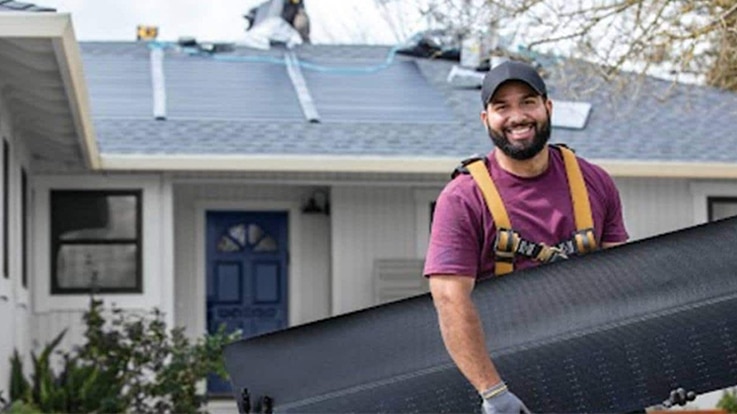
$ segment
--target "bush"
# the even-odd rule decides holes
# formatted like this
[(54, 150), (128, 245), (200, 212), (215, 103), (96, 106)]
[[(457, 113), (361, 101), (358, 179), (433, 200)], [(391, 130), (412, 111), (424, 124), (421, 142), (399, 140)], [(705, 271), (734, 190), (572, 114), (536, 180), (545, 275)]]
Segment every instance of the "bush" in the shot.
[(737, 389), (732, 389), (730, 390), (725, 390), (720, 400), (717, 404), (717, 407), (722, 409), (729, 413), (737, 413)]
[[(223, 326), (214, 334), (192, 341), (185, 336), (183, 328), (168, 330), (158, 308), (146, 314), (127, 313), (113, 306), (107, 319), (101, 301), (92, 298), (83, 318), (86, 325), (85, 343), (69, 352), (55, 351), (66, 332), (62, 332), (42, 350), (40, 355), (31, 354), (33, 366), (31, 380), (27, 380), (23, 373), (22, 359), (16, 351), (11, 359), (10, 413), (50, 412), (81, 413), (101, 412), (106, 413), (128, 412), (145, 413), (200, 413), (207, 398), (201, 383), (211, 372), (227, 378), (222, 359), (222, 350), (226, 344), (240, 338), (240, 333), (226, 334)], [(55, 373), (51, 358), (54, 353), (62, 357), (60, 373)]]

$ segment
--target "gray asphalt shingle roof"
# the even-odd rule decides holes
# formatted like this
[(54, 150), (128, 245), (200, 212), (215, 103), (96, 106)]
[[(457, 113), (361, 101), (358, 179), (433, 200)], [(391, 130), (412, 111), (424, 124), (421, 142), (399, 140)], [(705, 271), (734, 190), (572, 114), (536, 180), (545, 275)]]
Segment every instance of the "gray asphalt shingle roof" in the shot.
[[(361, 111), (362, 101), (347, 97), (372, 93), (371, 87), (361, 89), (359, 84), (340, 86), (345, 79), (331, 73), (302, 71), (318, 108), (326, 102), (334, 102), (335, 117), (326, 110), (324, 122), (310, 125), (300, 113), (295, 92), (283, 77), (284, 66), (266, 63), (228, 62), (167, 52), (165, 62), (169, 118), (165, 121), (153, 120), (147, 45), (134, 43), (81, 43), (96, 132), (102, 154), (275, 154), (458, 157), (489, 150), (491, 145), (478, 118), (481, 107), (478, 89), (454, 87), (445, 80), (453, 63), (397, 56), (389, 70), (362, 78), (370, 84), (398, 69), (401, 77), (388, 80), (375, 96), (386, 94), (386, 101), (401, 103), (385, 122), (362, 113), (351, 116), (351, 111)], [(603, 82), (600, 78), (585, 73), (571, 61), (557, 67), (545, 67), (552, 75), (547, 79), (554, 104), (556, 100), (572, 100), (592, 102), (592, 110), (584, 130), (554, 128), (552, 142), (566, 142), (584, 157), (600, 159), (737, 162), (737, 94), (706, 87), (679, 85), (651, 78), (633, 79), (623, 84)], [(377, 46), (304, 45), (295, 51), (300, 60), (322, 65), (374, 66), (385, 61), (390, 48)], [(283, 59), (283, 52), (238, 48), (228, 57), (259, 57), (265, 59)], [(414, 76), (417, 82), (402, 80), (402, 76)], [(373, 98), (371, 109), (382, 101)], [(268, 118), (275, 111), (283, 116)]]
[(38, 6), (31, 3), (21, 2), (10, 0), (0, 0), (0, 12), (5, 11), (13, 11), (36, 12), (53, 12), (57, 10), (51, 8)]

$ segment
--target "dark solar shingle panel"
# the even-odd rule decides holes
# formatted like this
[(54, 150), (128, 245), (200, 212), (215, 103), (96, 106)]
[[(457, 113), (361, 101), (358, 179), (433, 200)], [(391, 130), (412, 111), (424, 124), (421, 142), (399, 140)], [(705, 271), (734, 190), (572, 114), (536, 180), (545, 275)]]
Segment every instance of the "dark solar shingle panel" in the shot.
[(168, 119), (210, 119), (267, 120), (275, 122), (306, 122), (290, 79), (284, 65), (263, 61), (224, 61), (210, 58), (171, 54), (167, 54), (164, 64), (168, 104)]
[(349, 73), (351, 67), (344, 72), (340, 70), (340, 66), (331, 66), (329, 71), (302, 70), (322, 122), (414, 123), (440, 123), (453, 122), (452, 114), (441, 95), (429, 85), (414, 61), (396, 61), (386, 68), (372, 73)]
[[(737, 244), (737, 217), (677, 231), (566, 261), (515, 272), (514, 276), (488, 279), (478, 283), (473, 292), (491, 355), (501, 376), (533, 413), (636, 413), (666, 400), (672, 390), (680, 387), (698, 394), (733, 386), (737, 383), (737, 277), (737, 257), (723, 247)], [(481, 399), (450, 358), (443, 343), (430, 293), (235, 342), (224, 348), (225, 363), (238, 396), (245, 388), (255, 404), (268, 395), (274, 403), (274, 413), (335, 413), (358, 412), (404, 413), (478, 413)]]
[(83, 53), (83, 60), (84, 70), (91, 102), (91, 111), (94, 118), (153, 118), (151, 71), (148, 53), (144, 48), (145, 53), (129, 54), (101, 54)]

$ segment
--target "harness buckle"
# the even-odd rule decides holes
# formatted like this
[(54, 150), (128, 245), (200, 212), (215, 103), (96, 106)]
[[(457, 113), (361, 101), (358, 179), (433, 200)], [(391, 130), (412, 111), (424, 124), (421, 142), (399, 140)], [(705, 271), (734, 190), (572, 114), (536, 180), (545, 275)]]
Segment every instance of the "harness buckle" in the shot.
[(591, 252), (597, 250), (598, 248), (593, 227), (574, 232), (573, 239), (577, 254), (583, 254)]
[(534, 258), (534, 259), (544, 263), (550, 263), (562, 260), (568, 259), (568, 257), (564, 251), (558, 247), (554, 246), (549, 246), (543, 243), (538, 243), (540, 250), (538, 254)]
[(505, 262), (512, 263), (517, 252), (521, 239), (518, 233), (511, 229), (499, 228), (497, 231), (497, 235), (494, 242), (495, 260)]

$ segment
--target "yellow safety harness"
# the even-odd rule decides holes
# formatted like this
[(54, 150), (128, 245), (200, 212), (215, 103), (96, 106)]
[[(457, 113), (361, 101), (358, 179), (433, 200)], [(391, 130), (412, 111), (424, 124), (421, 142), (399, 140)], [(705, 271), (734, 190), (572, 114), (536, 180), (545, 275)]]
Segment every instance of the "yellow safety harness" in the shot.
[(494, 245), (495, 255), (495, 275), (499, 276), (512, 272), (514, 268), (514, 257), (518, 254), (526, 256), (541, 262), (551, 262), (567, 258), (569, 254), (584, 254), (597, 249), (591, 209), (588, 194), (580, 167), (573, 151), (562, 145), (556, 145), (563, 157), (573, 206), (576, 231), (571, 239), (554, 246), (528, 241), (524, 239), (513, 229), (506, 209), (495, 184), (487, 168), (484, 157), (473, 157), (463, 161), (462, 165), (455, 171), (454, 176), (461, 172), (469, 172), (480, 189), (497, 229), (497, 233)]

